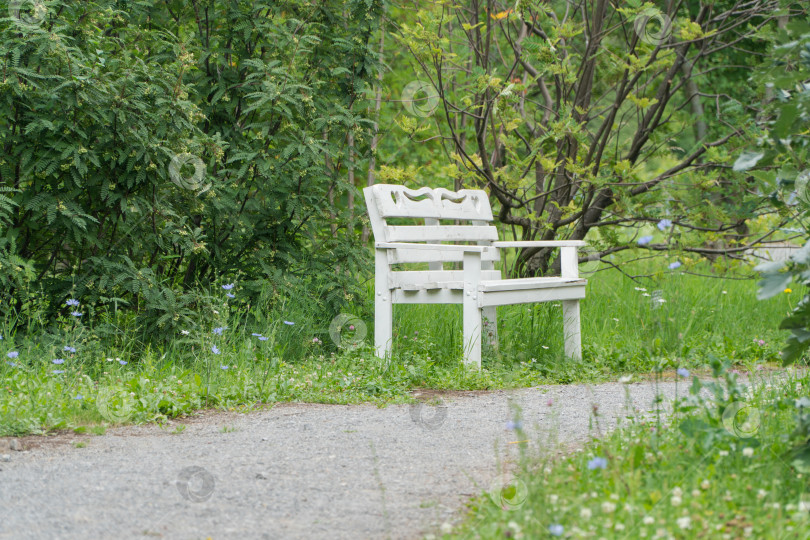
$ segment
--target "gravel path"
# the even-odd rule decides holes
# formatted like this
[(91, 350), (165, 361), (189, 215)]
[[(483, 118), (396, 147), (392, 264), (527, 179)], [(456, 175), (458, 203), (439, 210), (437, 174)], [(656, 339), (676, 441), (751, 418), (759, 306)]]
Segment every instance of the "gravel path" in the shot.
[(215, 538), (329, 538), (417, 538), (437, 531), (442, 523), (459, 521), (465, 500), (499, 483), (499, 466), (516, 458), (515, 432), (508, 430), (505, 423), (514, 418), (513, 403), (522, 409), (523, 426), (536, 449), (551, 453), (580, 444), (593, 435), (593, 404), (597, 404), (602, 428), (613, 426), (617, 417), (627, 416), (629, 402), (642, 411), (651, 410), (658, 391), (670, 400), (675, 394), (675, 383), (662, 383), (657, 389), (647, 382), (626, 385), (615, 383), (587, 386), (551, 386), (510, 391), (442, 395), (443, 405), (435, 406), (436, 400), (413, 406), (282, 404), (264, 411), (245, 414), (210, 413), (187, 422), (188, 429), (177, 435), (153, 425), (116, 428), (103, 436), (85, 436), (86, 447), (77, 448), (73, 443), (45, 444), (28, 450), (30, 439), (23, 441), (21, 451), (0, 449), (0, 522), (0, 538), (26, 539), (163, 538), (178, 539)]

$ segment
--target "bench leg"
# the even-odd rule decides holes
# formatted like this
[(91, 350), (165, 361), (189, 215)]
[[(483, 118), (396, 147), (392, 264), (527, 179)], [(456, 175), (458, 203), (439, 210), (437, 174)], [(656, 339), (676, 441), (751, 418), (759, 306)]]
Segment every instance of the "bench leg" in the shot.
[(482, 346), (481, 343), (481, 323), (482, 317), (481, 308), (478, 307), (476, 298), (464, 296), (463, 307), (463, 317), (464, 361), (466, 365), (480, 369), (481, 365)]
[(497, 329), (497, 313), (495, 305), (483, 308), (482, 313), (485, 321), (484, 334), (484, 338), (486, 338), (496, 352), (499, 344)]
[(384, 359), (389, 358), (392, 350), (392, 305), (390, 297), (375, 296), (375, 329), (374, 333), (376, 354), (379, 358)]
[(387, 253), (383, 250), (377, 249), (375, 263), (376, 268), (375, 277), (375, 316), (374, 339), (376, 354), (379, 358), (386, 359), (390, 358), (392, 347), (393, 304), (392, 299), (392, 292), (388, 287), (388, 266)]
[(567, 357), (578, 360), (582, 359), (580, 321), (580, 311), (579, 300), (562, 300), (564, 324), (565, 353)]

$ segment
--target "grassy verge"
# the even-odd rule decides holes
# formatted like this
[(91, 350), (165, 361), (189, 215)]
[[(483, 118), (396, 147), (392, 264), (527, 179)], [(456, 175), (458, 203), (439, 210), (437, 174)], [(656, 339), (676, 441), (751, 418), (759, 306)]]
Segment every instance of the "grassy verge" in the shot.
[(468, 538), (711, 538), (806, 539), (810, 534), (810, 482), (808, 462), (808, 374), (796, 374), (747, 388), (739, 384), (735, 375), (715, 361), (714, 369), (723, 379), (709, 383), (693, 379), (690, 394), (676, 409), (676, 415), (663, 424), (654, 416), (628, 419), (621, 428), (563, 459), (525, 459), (514, 481), (479, 498), (473, 503), (468, 520), (445, 539)]
[(414, 387), (445, 389), (488, 389), (575, 382), (596, 382), (624, 375), (703, 365), (715, 354), (751, 369), (776, 358), (784, 338), (775, 325), (798, 299), (799, 293), (786, 294), (769, 302), (757, 302), (755, 282), (731, 279), (708, 279), (682, 273), (652, 269), (642, 281), (634, 281), (613, 270), (590, 275), (588, 296), (583, 303), (583, 361), (573, 362), (563, 356), (561, 308), (558, 304), (510, 306), (499, 309), (500, 348), (487, 347), (482, 372), (472, 374), (461, 367), (461, 319), (459, 306), (397, 306), (394, 357), (387, 365), (374, 358), (369, 344), (373, 330), (370, 296), (356, 303), (349, 319), (324, 318), (324, 302), (306, 284), (275, 289), (261, 305), (248, 306), (240, 298), (238, 286), (213, 290), (199, 315), (181, 318), (173, 338), (160, 343), (146, 340), (147, 329), (133, 328), (124, 313), (108, 314), (97, 327), (84, 325), (83, 306), (66, 306), (58, 325), (37, 327), (36, 321), (27, 321), (28, 335), (14, 334), (21, 321), (5, 320), (0, 349), (0, 435), (21, 434), (102, 422), (157, 421), (207, 407), (235, 408), (279, 401), (307, 401), (337, 403), (402, 401)]

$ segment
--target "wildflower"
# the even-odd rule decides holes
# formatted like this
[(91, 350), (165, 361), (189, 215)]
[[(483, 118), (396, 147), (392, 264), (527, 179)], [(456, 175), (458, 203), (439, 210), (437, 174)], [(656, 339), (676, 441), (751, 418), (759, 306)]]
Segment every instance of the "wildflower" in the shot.
[(355, 329), (354, 325), (350, 325), (349, 328), (350, 331), (354, 331)]
[(672, 270), (676, 269), (682, 266), (681, 262), (677, 261), (674, 262), (669, 264), (668, 267), (671, 271)]
[(623, 523), (616, 523), (614, 527), (614, 530), (618, 531), (622, 531), (626, 528), (625, 527)]
[(688, 515), (683, 517), (679, 518), (675, 521), (680, 529), (689, 529), (691, 526), (691, 519)]
[(619, 382), (625, 384), (629, 383), (632, 379), (632, 376), (628, 375), (627, 375), (620, 377)]
[(65, 370), (53, 370), (52, 372), (55, 374), (61, 374), (65, 373)]
[(542, 348), (548, 350), (549, 348), (548, 346), (542, 345), (541, 346)]
[(213, 333), (216, 335), (222, 335), (223, 331), (227, 329), (227, 326), (223, 327), (218, 327), (213, 329)]
[(119, 359), (118, 361), (121, 366), (127, 365), (128, 362), (124, 360)]
[(670, 501), (672, 505), (673, 506), (677, 507), (678, 505), (679, 507), (682, 502), (682, 500), (680, 496), (673, 496)]
[(651, 516), (645, 516), (642, 520), (645, 525), (650, 525), (654, 523), (654, 518)]
[(589, 520), (592, 515), (592, 513), (590, 509), (586, 508), (582, 508), (580, 511), (580, 515), (579, 513), (580, 518), (587, 520), (588, 518)]
[(289, 325), (294, 325), (295, 323), (296, 322), (286, 321), (287, 320), (283, 321), (284, 324)]
[(512, 430), (518, 430), (522, 429), (522, 422), (519, 420), (515, 421), (509, 420), (506, 425), (507, 429)]
[(700, 487), (700, 488), (704, 490), (708, 490), (710, 486), (710, 482), (707, 480), (705, 479), (701, 482)]
[(727, 291), (724, 290), (720, 292), (722, 292), (722, 294), (728, 294)]
[(601, 503), (601, 508), (604, 513), (611, 513), (615, 511), (616, 507), (617, 506), (613, 503), (608, 501)]
[(552, 505), (556, 505), (556, 504), (558, 501), (558, 495), (554, 494), (553, 494), (549, 496), (549, 501)]
[(652, 241), (653, 237), (652, 235), (647, 235), (649, 236), (644, 236), (638, 239), (637, 243), (639, 246), (643, 246), (647, 245)]
[(645, 297), (649, 297), (652, 296), (648, 293), (645, 292), (641, 295)]
[(759, 346), (765, 346), (766, 344), (767, 343), (763, 340), (761, 339), (757, 341), (757, 342)]
[(661, 219), (657, 224), (657, 228), (661, 231), (663, 231), (672, 226), (672, 221), (668, 219)]
[(743, 456), (748, 457), (752, 457), (754, 453), (754, 449), (750, 447), (747, 447), (743, 449)]
[(8, 361), (6, 362), (9, 366), (14, 367), (18, 366), (17, 365), (17, 364), (13, 362)]
[(318, 344), (322, 342), (318, 339), (320, 338), (314, 337), (312, 341), (313, 343)]
[(590, 470), (601, 469), (605, 469), (607, 465), (607, 460), (602, 457), (596, 457), (588, 462), (587, 467)]
[(729, 455), (729, 452), (725, 450), (722, 450), (718, 452), (719, 456), (724, 457)]
[(690, 376), (690, 371), (684, 368), (678, 368), (677, 370), (677, 374), (682, 377), (686, 378)]
[(682, 489), (678, 486), (677, 486), (672, 490), (672, 494), (679, 497), (683, 494)]
[(552, 536), (556, 536), (557, 537), (562, 536), (564, 532), (564, 528), (562, 525), (558, 524), (553, 524), (549, 526), (549, 531)]
[(72, 313), (71, 311), (71, 315), (78, 318), (79, 317), (80, 317), (84, 314), (82, 313), (77, 311), (73, 311)]
[(665, 299), (661, 298), (657, 298), (653, 300), (659, 303), (665, 303), (666, 301)]
[(261, 341), (266, 341), (270, 338), (267, 337), (261, 336), (257, 338)]
[(788, 288), (785, 288), (784, 291), (784, 293), (788, 294), (792, 293), (792, 289)]
[(77, 300), (75, 299), (68, 299), (65, 305), (68, 306), (73, 306), (73, 307), (81, 305), (79, 304), (81, 303)]
[(213, 348), (211, 349), (213, 354), (220, 354), (220, 350), (215, 345), (211, 347)]
[(553, 405), (553, 399), (549, 399), (546, 404), (549, 408), (550, 407)]
[(83, 398), (84, 397), (80, 394), (77, 394), (76, 396), (71, 399), (78, 400), (82, 400)]
[(637, 291), (646, 292), (647, 290), (646, 288), (640, 287), (635, 287), (633, 288)]
[(188, 335), (191, 333), (187, 330), (182, 330), (181, 333), (183, 335)]
[(262, 334), (258, 333), (252, 333), (251, 335), (255, 337), (262, 337)]
[(55, 359), (51, 362), (54, 364), (59, 365), (64, 363), (64, 359)]
[(74, 347), (66, 346), (63, 349), (65, 352), (76, 353), (76, 349)]
[(228, 290), (230, 290), (234, 288), (234, 283), (230, 283), (232, 284), (228, 284), (222, 285), (222, 288), (227, 291)]
[(222, 365), (220, 366), (222, 370), (226, 370), (229, 369), (229, 366), (225, 365)]
[(11, 351), (7, 353), (7, 357), (11, 359), (14, 359), (18, 357), (19, 355), (20, 354), (16, 351)]
[(760, 499), (762, 499), (766, 497), (768, 492), (762, 489), (759, 489), (757, 494), (757, 498)]

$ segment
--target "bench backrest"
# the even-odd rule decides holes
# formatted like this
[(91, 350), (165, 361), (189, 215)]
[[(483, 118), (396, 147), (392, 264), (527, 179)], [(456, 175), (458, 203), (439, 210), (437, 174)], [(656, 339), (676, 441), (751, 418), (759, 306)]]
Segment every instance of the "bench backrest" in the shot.
[[(372, 229), (376, 242), (465, 243), (487, 245), (498, 239), (497, 228), (492, 225), (493, 215), (487, 192), (480, 190), (460, 190), (455, 192), (440, 188), (423, 188), (413, 190), (400, 185), (379, 184), (363, 189)], [(461, 272), (449, 270), (443, 272), (443, 262), (461, 262), (463, 255), (461, 251), (440, 251), (403, 248), (389, 251), (389, 264), (408, 263), (429, 263), (430, 273), (401, 272), (398, 281), (456, 281)], [(494, 271), (492, 262), (499, 260), (498, 250), (484, 255), (485, 269), (489, 271), (489, 279), (500, 277), (500, 272)], [(407, 225), (396, 223), (405, 220), (413, 222)]]

